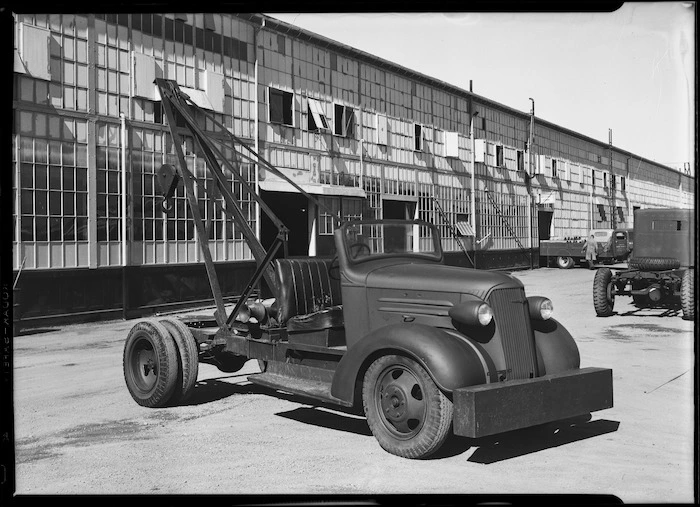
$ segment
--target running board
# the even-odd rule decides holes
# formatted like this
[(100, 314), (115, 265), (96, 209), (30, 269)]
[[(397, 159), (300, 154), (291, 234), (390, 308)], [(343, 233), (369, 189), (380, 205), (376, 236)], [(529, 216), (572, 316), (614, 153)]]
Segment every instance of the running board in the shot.
[(336, 398), (331, 395), (331, 383), (321, 381), (291, 377), (274, 373), (265, 372), (248, 376), (249, 381), (255, 384), (292, 394), (307, 397), (316, 400), (331, 403), (348, 407), (352, 406), (352, 404)]

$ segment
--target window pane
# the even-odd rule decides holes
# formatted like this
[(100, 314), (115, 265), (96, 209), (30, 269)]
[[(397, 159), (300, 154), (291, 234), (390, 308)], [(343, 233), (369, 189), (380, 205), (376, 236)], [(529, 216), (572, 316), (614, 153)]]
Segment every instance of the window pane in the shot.
[(47, 181), (47, 166), (43, 165), (37, 165), (35, 168), (35, 173), (36, 177), (35, 182), (35, 188), (42, 189), (47, 189), (48, 186)]
[(35, 219), (36, 227), (36, 241), (48, 241), (48, 222), (47, 224), (48, 219), (44, 217), (38, 217)]
[(62, 222), (62, 217), (53, 217), (49, 219), (49, 239), (52, 241), (60, 241), (62, 238), (61, 228)]
[(22, 163), (20, 167), (21, 174), (20, 175), (20, 183), (22, 188), (34, 188), (34, 169), (32, 164), (28, 163)]
[(63, 218), (63, 241), (75, 241), (75, 230), (74, 226), (76, 221), (72, 218)]
[(49, 192), (49, 215), (61, 215), (61, 192), (55, 191)]
[(76, 215), (81, 216), (87, 216), (87, 193), (76, 193)]
[(76, 239), (79, 241), (86, 241), (88, 238), (88, 232), (87, 217), (83, 218), (76, 218)]
[(21, 221), (21, 241), (34, 241), (34, 218), (31, 216), (22, 216)]
[(30, 190), (21, 190), (21, 214), (33, 214), (34, 210), (33, 205), (34, 207), (34, 192)]
[(76, 171), (76, 190), (85, 191), (87, 190), (87, 168), (77, 168)]
[(65, 192), (63, 195), (63, 216), (75, 215), (75, 194), (71, 192)]
[(60, 190), (61, 188), (61, 167), (53, 165), (49, 167), (49, 189)]

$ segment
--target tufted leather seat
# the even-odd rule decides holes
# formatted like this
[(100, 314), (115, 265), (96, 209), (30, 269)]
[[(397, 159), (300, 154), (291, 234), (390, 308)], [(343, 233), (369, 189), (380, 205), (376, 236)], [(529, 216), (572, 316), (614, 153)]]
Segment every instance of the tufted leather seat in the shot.
[(276, 317), (281, 326), (286, 324), (288, 331), (311, 331), (323, 329), (340, 327), (344, 326), (342, 307), (341, 294), (339, 281), (332, 279), (329, 275), (329, 269), (331, 260), (315, 258), (300, 258), (298, 259), (275, 259), (274, 265), (280, 285), (280, 292), (277, 302), (278, 312)]

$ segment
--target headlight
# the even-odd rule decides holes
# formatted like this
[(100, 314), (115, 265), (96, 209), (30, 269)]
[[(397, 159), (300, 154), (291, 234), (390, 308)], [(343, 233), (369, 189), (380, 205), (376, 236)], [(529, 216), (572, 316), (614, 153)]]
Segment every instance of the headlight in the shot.
[(483, 326), (487, 326), (491, 321), (493, 317), (493, 313), (491, 308), (488, 304), (484, 303), (484, 304), (480, 305), (477, 312), (479, 323)]
[(553, 304), (548, 298), (536, 296), (536, 297), (527, 297), (528, 302), (530, 317), (534, 319), (543, 320), (547, 320), (552, 317), (553, 309)]
[(492, 308), (481, 300), (475, 298), (474, 300), (463, 301), (454, 307), (450, 308), (448, 312), (451, 318), (460, 323), (472, 326), (488, 326), (491, 322), (493, 318)]

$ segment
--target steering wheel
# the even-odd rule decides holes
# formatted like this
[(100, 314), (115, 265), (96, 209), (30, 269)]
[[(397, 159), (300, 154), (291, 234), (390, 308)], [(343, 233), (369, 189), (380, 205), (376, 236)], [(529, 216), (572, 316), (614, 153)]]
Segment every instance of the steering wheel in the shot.
[(332, 259), (328, 269), (329, 279), (340, 281), (339, 262), (338, 255), (335, 255)]
[[(357, 258), (362, 250), (365, 249), (367, 250), (367, 255), (371, 255), (371, 251), (370, 246), (364, 243), (359, 242), (351, 245), (349, 247), (350, 252), (353, 257), (353, 258)], [(357, 249), (357, 252), (353, 253), (353, 249)]]

